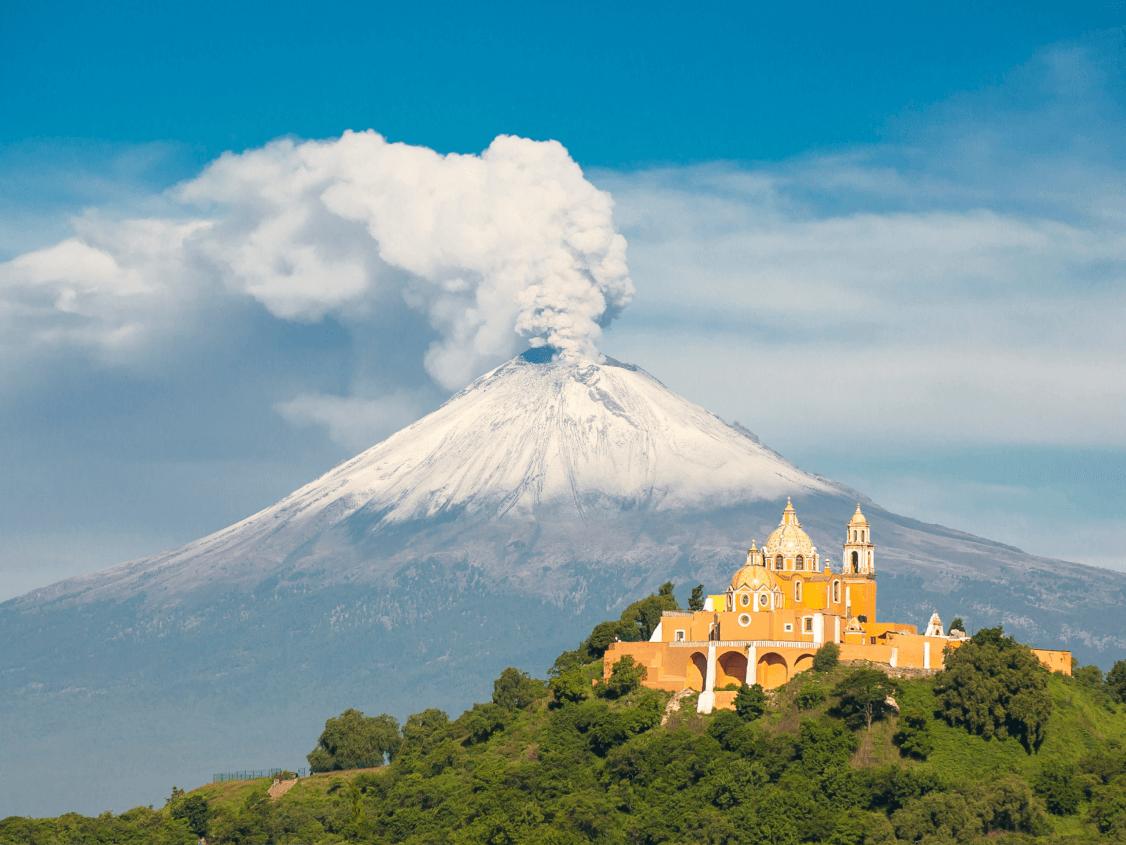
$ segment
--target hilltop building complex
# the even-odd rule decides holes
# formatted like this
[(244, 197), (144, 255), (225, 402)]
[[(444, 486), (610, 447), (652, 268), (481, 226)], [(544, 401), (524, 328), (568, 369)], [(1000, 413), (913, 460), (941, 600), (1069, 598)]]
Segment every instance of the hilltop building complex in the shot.
[[(965, 635), (959, 631), (945, 632), (936, 612), (922, 635), (910, 624), (882, 622), (877, 620), (875, 551), (870, 526), (859, 505), (847, 525), (840, 573), (836, 573), (822, 560), (789, 500), (779, 525), (759, 550), (753, 542), (743, 566), (735, 573), (723, 594), (708, 596), (701, 611), (665, 612), (649, 642), (615, 642), (607, 649), (603, 667), (607, 677), (617, 661), (627, 654), (647, 667), (646, 687), (672, 691), (699, 690), (700, 711), (730, 707), (736, 693), (722, 690), (725, 686), (758, 683), (767, 689), (776, 688), (812, 666), (814, 654), (825, 642), (838, 643), (841, 660), (862, 660), (896, 669), (932, 672), (942, 669), (946, 646), (959, 645)], [(1033, 650), (1049, 669), (1070, 674), (1070, 652)]]

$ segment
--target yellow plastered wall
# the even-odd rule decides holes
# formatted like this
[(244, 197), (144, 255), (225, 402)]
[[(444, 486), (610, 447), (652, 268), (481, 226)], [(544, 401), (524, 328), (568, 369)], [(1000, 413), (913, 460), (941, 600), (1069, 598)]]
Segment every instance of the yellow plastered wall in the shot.
[(805, 582), (803, 586), (803, 599), (802, 604), (804, 608), (815, 610), (820, 610), (827, 607), (829, 603), (829, 583), (826, 581), (815, 581), (811, 582)]
[(1054, 672), (1061, 672), (1067, 676), (1071, 676), (1071, 653), (1067, 651), (1032, 649), (1032, 653), (1036, 656), (1045, 667)]
[(719, 710), (734, 710), (734, 702), (738, 693), (731, 691), (716, 691), (714, 709)]

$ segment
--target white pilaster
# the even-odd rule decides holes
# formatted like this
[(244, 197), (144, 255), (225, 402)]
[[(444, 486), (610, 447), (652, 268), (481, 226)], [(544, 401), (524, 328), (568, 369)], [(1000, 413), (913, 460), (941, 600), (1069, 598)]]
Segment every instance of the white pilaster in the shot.
[(715, 702), (714, 686), (716, 674), (716, 648), (714, 644), (709, 644), (708, 651), (707, 666), (705, 682), (705, 690), (699, 695), (697, 712), (706, 714), (711, 713), (714, 708)]
[(890, 666), (894, 668), (898, 666), (898, 649), (895, 647), (893, 647), (891, 653)]
[(815, 613), (813, 616), (813, 640), (815, 645), (821, 645), (824, 641), (824, 615), (821, 613)]
[(924, 669), (931, 669), (931, 649), (929, 641), (924, 641)]
[(748, 646), (747, 651), (747, 661), (748, 663), (745, 683), (752, 686), (757, 683), (757, 646)]

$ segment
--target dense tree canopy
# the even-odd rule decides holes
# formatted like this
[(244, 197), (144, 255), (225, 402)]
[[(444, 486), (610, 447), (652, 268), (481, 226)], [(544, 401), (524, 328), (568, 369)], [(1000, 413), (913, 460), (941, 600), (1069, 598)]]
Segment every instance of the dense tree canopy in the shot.
[(963, 725), (969, 730), (986, 738), (1016, 736), (1031, 750), (1040, 745), (1053, 705), (1047, 690), (1047, 672), (1029, 649), (1004, 636), (1001, 627), (978, 631), (969, 642), (947, 652), (944, 670), (935, 676), (935, 689), (942, 714), (952, 725)]
[(538, 697), (542, 695), (544, 690), (544, 683), (530, 677), (527, 673), (512, 667), (505, 669), (494, 683), (494, 689), (492, 697), (493, 703), (506, 710), (511, 711), (525, 709)]
[(1119, 702), (1126, 703), (1126, 660), (1120, 660), (1115, 662), (1111, 669), (1107, 674), (1105, 678), (1106, 683)]
[(386, 760), (393, 759), (402, 742), (397, 720), (386, 714), (374, 717), (365, 717), (363, 713), (354, 709), (347, 709), (339, 717), (327, 719), (316, 748), (307, 756), (311, 771), (318, 772), (371, 767), (383, 765)]

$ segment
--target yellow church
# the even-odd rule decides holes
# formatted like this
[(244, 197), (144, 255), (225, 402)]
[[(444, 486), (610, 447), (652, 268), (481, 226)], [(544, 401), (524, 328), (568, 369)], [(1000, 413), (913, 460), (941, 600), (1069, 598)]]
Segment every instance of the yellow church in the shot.
[[(734, 575), (725, 592), (707, 597), (702, 611), (664, 613), (649, 642), (614, 642), (606, 651), (603, 668), (607, 678), (616, 662), (628, 654), (647, 668), (646, 687), (670, 691), (699, 690), (699, 711), (731, 708), (736, 693), (720, 689), (731, 684), (760, 684), (766, 689), (776, 688), (811, 666), (815, 652), (824, 642), (838, 643), (841, 661), (862, 660), (903, 671), (912, 669), (924, 674), (942, 669), (944, 648), (959, 644), (963, 635), (956, 630), (947, 635), (936, 612), (922, 635), (913, 624), (877, 622), (875, 549), (870, 526), (859, 505), (846, 527), (841, 572), (835, 573), (821, 559), (789, 500), (779, 525), (759, 550), (753, 542), (745, 563)], [(1071, 674), (1070, 652), (1033, 650), (1049, 669)]]

